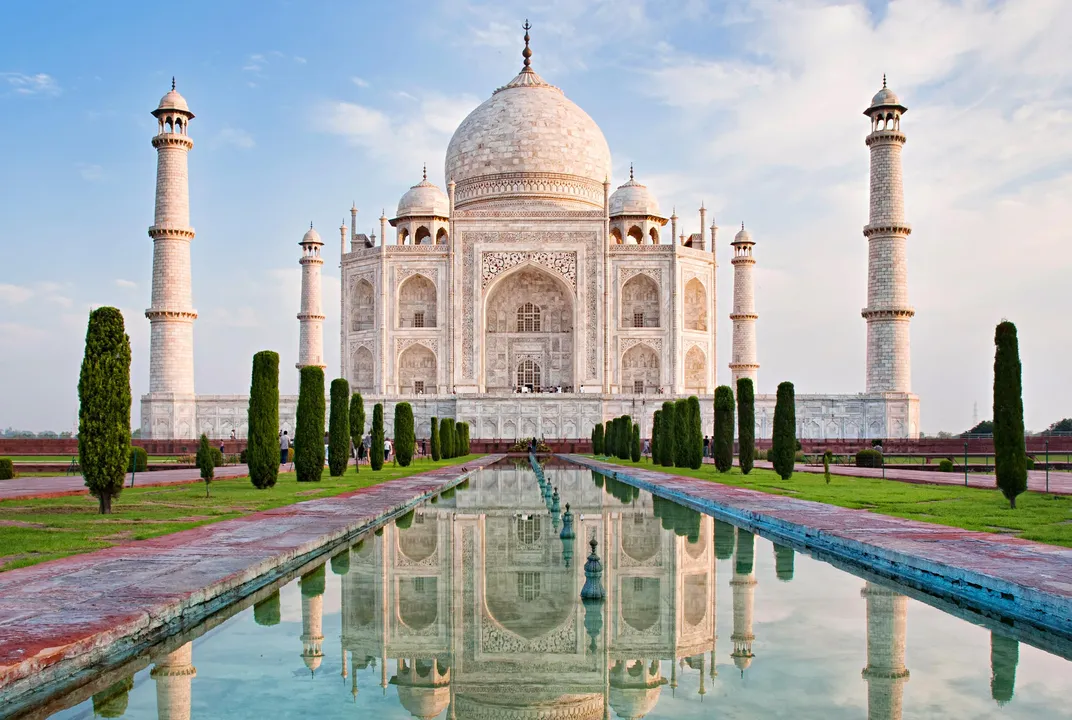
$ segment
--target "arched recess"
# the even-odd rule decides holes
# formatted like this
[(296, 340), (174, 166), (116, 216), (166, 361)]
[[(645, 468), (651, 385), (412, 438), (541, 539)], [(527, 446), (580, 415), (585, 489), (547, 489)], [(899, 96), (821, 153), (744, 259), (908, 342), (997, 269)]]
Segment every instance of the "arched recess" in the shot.
[[(637, 563), (645, 563), (655, 556), (661, 548), (662, 533), (659, 521), (645, 513), (637, 513), (633, 520), (621, 534), (621, 543), (622, 551), (630, 558)], [(625, 519), (623, 515), (623, 524)]]
[(622, 244), (622, 235), (620, 229), (614, 226), (610, 231), (612, 242), (616, 244)]
[(660, 611), (660, 598), (661, 582), (659, 578), (645, 577), (623, 577), (621, 581), (621, 596), (622, 618), (627, 625), (635, 631), (642, 632), (655, 626), (659, 619)]
[(707, 574), (694, 574), (686, 576), (683, 589), (684, 599), (684, 617), (686, 625), (694, 627), (699, 626), (706, 616), (708, 602), (707, 593)]
[(357, 331), (370, 330), (374, 328), (375, 322), (375, 292), (371, 283), (363, 279), (358, 281), (354, 287), (354, 295), (351, 301), (351, 331)]
[(436, 356), (430, 349), (422, 345), (414, 344), (404, 350), (399, 356), (398, 365), (399, 391), (403, 393), (436, 393), (437, 366)]
[(623, 285), (621, 293), (621, 327), (660, 327), (660, 296), (658, 284), (648, 275), (641, 273), (632, 277)]
[(707, 296), (705, 288), (698, 278), (694, 278), (685, 285), (684, 314), (686, 330), (707, 331)]
[(629, 239), (628, 244), (642, 244), (644, 238), (643, 231), (637, 226), (632, 226), (628, 232), (628, 237)]
[(407, 228), (404, 227), (399, 230), (398, 235), (398, 245), (406, 245), (410, 244), (410, 234)]
[(413, 630), (420, 630), (431, 626), (436, 620), (438, 615), (437, 576), (429, 577), (403, 577), (398, 580), (398, 615), (400, 621)]
[(535, 265), (527, 264), (515, 269), (496, 280), (488, 290), (485, 303), (484, 372), (487, 391), (505, 393), (517, 391), (517, 371), (523, 361), (528, 360), (540, 366), (540, 384), (545, 387), (571, 388), (573, 384), (574, 322), (574, 291), (561, 277)]
[(415, 231), (414, 238), (414, 244), (417, 245), (430, 244), (432, 243), (430, 230), (426, 226), (421, 226)]
[(436, 288), (433, 282), (425, 276), (420, 274), (415, 274), (403, 282), (399, 290), (398, 311), (398, 324), (400, 328), (434, 328), (437, 324), (437, 305)]
[(707, 392), (706, 354), (697, 346), (693, 346), (687, 352), (685, 358), (685, 383), (686, 391), (702, 394)]
[(365, 394), (373, 392), (375, 379), (373, 354), (368, 348), (362, 345), (353, 352), (351, 365), (353, 376), (353, 391)]
[(622, 387), (627, 392), (655, 392), (660, 386), (660, 364), (659, 357), (655, 350), (645, 344), (637, 344), (625, 352), (622, 357), (621, 365)]
[(658, 231), (655, 227), (651, 227), (649, 231), (649, 239), (651, 244), (659, 244), (660, 240)]
[(399, 551), (409, 560), (414, 563), (419, 563), (431, 557), (435, 554), (437, 548), (438, 534), (438, 523), (433, 519), (425, 518), (425, 522), (415, 522), (408, 528), (399, 530), (397, 535)]
[(446, 228), (441, 227), (436, 234), (435, 244), (446, 244), (448, 239), (448, 234)]

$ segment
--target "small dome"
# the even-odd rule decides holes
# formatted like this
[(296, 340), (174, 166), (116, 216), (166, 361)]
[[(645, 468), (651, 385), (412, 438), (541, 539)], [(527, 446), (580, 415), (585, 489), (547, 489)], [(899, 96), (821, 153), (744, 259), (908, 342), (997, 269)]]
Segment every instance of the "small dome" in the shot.
[(304, 235), (300, 244), (315, 244), (322, 245), (323, 243), (317, 231), (310, 225), (310, 229)]
[(894, 92), (887, 87), (883, 87), (873, 98), (871, 103), (872, 107), (890, 105), (896, 105), (900, 104), (898, 98)]
[(754, 243), (749, 232), (744, 227), (743, 222), (741, 229), (735, 236), (732, 244), (743, 244)]
[(630, 181), (618, 187), (609, 199), (609, 212), (611, 216), (628, 215), (640, 215), (661, 217), (661, 212), (658, 202), (647, 187), (635, 181), (630, 169)]
[(609, 703), (619, 718), (626, 720), (633, 720), (642, 718), (651, 712), (657, 705), (662, 689), (657, 685), (650, 688), (620, 688), (611, 686), (609, 696)]
[(426, 177), (421, 182), (413, 186), (403, 195), (398, 204), (396, 217), (419, 216), (435, 216), (445, 218), (449, 216), (449, 201), (447, 196), (439, 187), (428, 181)]
[(751, 665), (753, 655), (737, 654), (732, 655), (734, 664), (742, 673)]
[(184, 112), (189, 112), (189, 107), (183, 96), (173, 89), (166, 93), (162, 98), (158, 106), (157, 110), (176, 110)]
[(303, 661), (307, 668), (313, 673), (319, 668), (322, 662), (322, 655), (315, 655), (303, 654)]
[(448, 707), (450, 700), (450, 692), (449, 687), (445, 685), (437, 687), (417, 687), (405, 685), (400, 685), (397, 689), (399, 700), (402, 705), (412, 716), (426, 720), (438, 717)]

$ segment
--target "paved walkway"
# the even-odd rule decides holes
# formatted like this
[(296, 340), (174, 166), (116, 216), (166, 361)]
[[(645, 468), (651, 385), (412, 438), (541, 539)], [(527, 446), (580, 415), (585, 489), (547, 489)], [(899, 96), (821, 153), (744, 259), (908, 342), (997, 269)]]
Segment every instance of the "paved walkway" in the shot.
[(460, 481), (471, 472), (501, 459), (503, 455), (489, 455), (464, 463), (389, 482), (334, 497), (307, 501), (160, 537), (0, 573), (0, 695), (11, 697), (101, 663), (119, 647), (129, 654), (162, 637), (179, 622), (187, 628), (222, 607), (310, 561), (325, 548), (383, 518)]
[[(0, 500), (57, 497), (72, 495), (88, 494), (82, 476), (50, 476), (48, 477), (23, 477), (0, 481)], [(188, 468), (138, 473), (134, 479), (134, 487), (143, 487), (203, 482), (198, 468)], [(215, 479), (227, 479), (248, 476), (248, 469), (246, 465), (227, 465), (216, 468)], [(130, 486), (131, 474), (125, 476), (125, 489)]]
[(615, 478), (788, 544), (830, 555), (930, 593), (970, 604), (994, 614), (1025, 621), (1072, 638), (1072, 548), (1053, 546), (999, 534), (968, 531), (787, 497), (646, 469), (609, 464), (578, 455), (564, 456), (579, 464), (598, 469)]

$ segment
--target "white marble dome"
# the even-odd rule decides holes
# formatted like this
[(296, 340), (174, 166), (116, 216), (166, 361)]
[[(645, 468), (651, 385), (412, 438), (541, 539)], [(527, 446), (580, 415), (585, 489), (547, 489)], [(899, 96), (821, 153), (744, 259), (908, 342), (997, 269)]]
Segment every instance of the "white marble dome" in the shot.
[(745, 229), (742, 222), (742, 227), (736, 234), (732, 244), (736, 245), (739, 244), (754, 244), (750, 232)]
[(310, 226), (310, 228), (304, 235), (300, 244), (304, 245), (307, 244), (315, 244), (322, 245), (323, 243), (317, 231)]
[(190, 112), (186, 101), (181, 94), (173, 88), (162, 97), (157, 109), (157, 111), (178, 111), (186, 113)]
[(448, 146), (445, 164), (445, 177), (457, 184), (455, 205), (486, 198), (536, 196), (543, 198), (577, 200), (602, 207), (602, 185), (611, 172), (611, 151), (601, 130), (587, 113), (567, 98), (561, 90), (545, 82), (531, 68), (526, 68), (508, 84), (496, 90), (490, 98), (470, 113), (456, 130)]
[(892, 106), (899, 107), (901, 104), (897, 95), (887, 87), (885, 75), (883, 75), (883, 87), (873, 97), (869, 110), (878, 107), (888, 107)]
[(637, 688), (620, 688), (612, 685), (609, 694), (609, 703), (618, 717), (624, 720), (639, 720), (651, 712), (657, 705), (662, 689), (657, 685), (650, 688), (641, 687)]
[(425, 177), (421, 182), (413, 186), (403, 195), (398, 204), (396, 217), (419, 216), (434, 216), (446, 218), (449, 216), (449, 201), (447, 196), (439, 187), (428, 181)]
[(638, 215), (662, 217), (658, 202), (646, 186), (635, 181), (631, 172), (629, 181), (618, 188), (609, 198), (609, 213), (612, 217), (622, 215)]
[(430, 687), (418, 687), (406, 685), (400, 685), (397, 689), (398, 697), (401, 704), (413, 717), (423, 720), (431, 720), (439, 716), (449, 707), (450, 697), (450, 690), (448, 686)]

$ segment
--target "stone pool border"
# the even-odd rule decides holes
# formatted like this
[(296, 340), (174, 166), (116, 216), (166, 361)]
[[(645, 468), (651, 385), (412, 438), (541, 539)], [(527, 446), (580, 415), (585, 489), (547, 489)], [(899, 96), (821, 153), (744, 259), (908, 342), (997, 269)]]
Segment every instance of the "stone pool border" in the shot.
[(969, 531), (788, 497), (652, 470), (619, 466), (576, 455), (562, 454), (559, 458), (752, 531), (779, 542), (822, 555), (960, 605), (967, 605), (993, 617), (1025, 623), (1072, 639), (1072, 549), (1000, 535)]
[(329, 498), (315, 499), (147, 540), (0, 573), (0, 699), (6, 712), (22, 712), (52, 696), (71, 690), (103, 668), (124, 662), (171, 635), (190, 629), (222, 609), (330, 553), (343, 544), (469, 478), (474, 473), (501, 460), (505, 455), (488, 455), (473, 460), (390, 481)]

